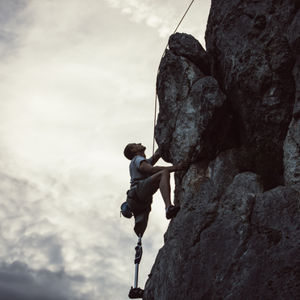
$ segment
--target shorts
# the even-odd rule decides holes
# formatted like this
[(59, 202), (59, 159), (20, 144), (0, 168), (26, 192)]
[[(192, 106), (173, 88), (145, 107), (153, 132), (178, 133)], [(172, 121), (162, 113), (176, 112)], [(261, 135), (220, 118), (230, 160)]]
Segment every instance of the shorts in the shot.
[[(156, 192), (158, 188), (155, 187), (152, 182), (151, 177), (150, 177), (146, 179), (138, 182), (138, 184), (129, 191), (128, 195), (127, 200), (126, 200), (130, 208), (133, 213), (136, 213), (145, 209), (151, 206), (152, 202), (152, 197)], [(137, 197), (139, 201), (137, 201), (133, 198)]]

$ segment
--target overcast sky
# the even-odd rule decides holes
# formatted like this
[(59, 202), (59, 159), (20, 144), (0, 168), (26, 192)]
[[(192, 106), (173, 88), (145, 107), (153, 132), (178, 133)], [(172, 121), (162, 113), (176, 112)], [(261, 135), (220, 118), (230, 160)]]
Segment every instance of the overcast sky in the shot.
[[(134, 278), (134, 249), (137, 239), (133, 231), (133, 221), (119, 217), (119, 209), (129, 185), (128, 161), (123, 156), (123, 149), (128, 142), (142, 142), (147, 148), (147, 156), (152, 154), (153, 123), (156, 73), (158, 65), (169, 36), (174, 30), (191, 1), (182, 0), (0, 0), (0, 172), (0, 299), (11, 300), (95, 300), (126, 299)], [(165, 218), (163, 200), (158, 192), (155, 197), (148, 228), (143, 239), (144, 254), (140, 267), (139, 286), (143, 288), (158, 251), (163, 245), (163, 235), (169, 223)], [(204, 35), (211, 0), (196, 0), (178, 31), (193, 34), (204, 46)]]

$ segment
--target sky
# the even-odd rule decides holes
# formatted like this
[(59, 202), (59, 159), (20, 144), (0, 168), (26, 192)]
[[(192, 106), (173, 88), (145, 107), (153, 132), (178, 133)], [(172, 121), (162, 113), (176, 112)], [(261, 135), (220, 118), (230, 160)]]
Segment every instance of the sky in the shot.
[[(137, 238), (133, 230), (133, 219), (120, 218), (119, 211), (129, 185), (129, 162), (123, 155), (123, 149), (129, 142), (141, 142), (147, 147), (146, 154), (151, 157), (152, 149), (156, 72), (165, 46), (188, 6), (190, 0), (17, 0), (0, 0), (0, 203), (0, 296), (6, 300), (91, 300), (128, 299), (128, 292), (134, 281), (134, 257)], [(159, 250), (164, 245), (163, 236), (170, 222), (165, 219), (164, 204), (158, 191), (154, 198), (148, 226), (143, 238), (143, 257), (140, 265), (139, 286), (143, 288)], [(211, 0), (196, 0), (177, 32), (192, 34), (205, 48), (204, 37)], [(159, 160), (158, 165), (167, 165)]]

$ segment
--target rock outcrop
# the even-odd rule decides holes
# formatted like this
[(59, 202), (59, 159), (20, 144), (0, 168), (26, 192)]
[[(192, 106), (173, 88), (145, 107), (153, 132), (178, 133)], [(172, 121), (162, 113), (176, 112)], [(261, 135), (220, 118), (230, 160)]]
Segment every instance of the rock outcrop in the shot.
[[(216, 80), (212, 77), (204, 77), (203, 73), (193, 64), (186, 59), (182, 57), (174, 55), (171, 51), (167, 50), (164, 58), (160, 66), (160, 71), (157, 82), (159, 99), (163, 99), (160, 103), (160, 111), (158, 119), (160, 126), (156, 126), (156, 139), (159, 140), (160, 150), (165, 160), (174, 163), (184, 160), (196, 161), (203, 157), (214, 157), (216, 152), (226, 137), (228, 118), (226, 114), (225, 96), (220, 89)], [(181, 146), (185, 144), (185, 149)]]
[(145, 288), (144, 300), (198, 299), (300, 299), (300, 218), (299, 214), (300, 196), (300, 12), (300, 3), (293, 0), (213, 0), (206, 32), (206, 51), (192, 36), (178, 33), (170, 37), (169, 48), (161, 62), (157, 83), (157, 91), (160, 107), (155, 136), (163, 159), (174, 164), (187, 159), (191, 162), (188, 172), (178, 172), (175, 176), (175, 203), (182, 207), (176, 218), (171, 221), (165, 236), (165, 245), (159, 252)]
[(211, 74), (210, 66), (209, 57), (207, 53), (199, 42), (192, 36), (187, 34), (181, 33), (183, 34), (176, 33), (170, 37), (168, 45), (169, 45), (169, 48), (175, 55), (184, 57), (196, 65), (206, 76), (210, 76)]

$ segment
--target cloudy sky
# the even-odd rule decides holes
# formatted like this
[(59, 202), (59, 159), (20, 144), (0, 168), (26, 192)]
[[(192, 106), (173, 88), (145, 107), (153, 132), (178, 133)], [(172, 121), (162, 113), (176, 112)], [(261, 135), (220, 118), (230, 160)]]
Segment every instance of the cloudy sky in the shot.
[[(191, 0), (0, 0), (0, 183), (0, 288), (1, 300), (61, 300), (128, 299), (127, 295), (134, 278), (134, 249), (137, 239), (132, 229), (134, 221), (119, 217), (119, 206), (125, 199), (125, 193), (129, 186), (128, 163), (122, 153), (125, 145), (130, 142), (142, 142), (147, 148), (147, 155), (151, 155), (152, 149), (155, 85), (157, 68), (169, 35), (173, 32)], [(164, 205), (159, 193), (155, 197), (148, 228), (143, 239), (144, 254), (140, 268), (139, 285), (143, 288), (158, 251), (163, 245), (163, 235), (169, 225), (164, 215)], [(194, 35), (204, 47), (204, 35), (211, 0), (196, 0), (178, 31)]]

